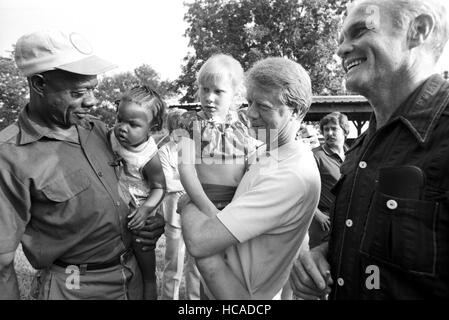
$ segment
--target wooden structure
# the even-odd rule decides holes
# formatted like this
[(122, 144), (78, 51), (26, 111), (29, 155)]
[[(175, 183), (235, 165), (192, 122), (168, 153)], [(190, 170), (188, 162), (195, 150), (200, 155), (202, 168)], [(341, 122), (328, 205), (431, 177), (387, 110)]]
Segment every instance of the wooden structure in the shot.
[(361, 129), (370, 118), (372, 113), (372, 109), (368, 101), (363, 96), (357, 95), (347, 95), (343, 96), (313, 96), (312, 105), (304, 120), (307, 121), (318, 121), (326, 115), (334, 111), (338, 111), (347, 115), (349, 120), (352, 121), (357, 130), (357, 135), (361, 135)]
[[(347, 115), (349, 120), (352, 121), (357, 129), (358, 135), (360, 135), (363, 126), (370, 118), (372, 110), (367, 100), (363, 96), (355, 95), (348, 95), (344, 96), (314, 96), (313, 98), (311, 107), (304, 120), (305, 121), (318, 121), (326, 115), (334, 111), (338, 111)], [(180, 108), (188, 110), (198, 110), (201, 108), (199, 103), (191, 103), (193, 104), (171, 105), (170, 108)], [(246, 108), (246, 105), (241, 106)]]

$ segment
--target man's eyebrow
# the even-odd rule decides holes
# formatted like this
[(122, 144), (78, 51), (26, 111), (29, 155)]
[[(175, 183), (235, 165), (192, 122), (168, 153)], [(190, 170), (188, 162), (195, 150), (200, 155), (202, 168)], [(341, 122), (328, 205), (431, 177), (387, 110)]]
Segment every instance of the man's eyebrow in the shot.
[(362, 20), (364, 21), (358, 21), (354, 23), (347, 28), (347, 33), (350, 33), (355, 30), (360, 29), (365, 29), (367, 28), (366, 21)]
[(353, 23), (343, 30), (342, 31), (339, 36), (338, 40), (340, 44), (343, 42), (344, 35), (351, 35), (351, 34), (354, 30), (361, 29), (366, 29), (366, 21), (362, 20), (358, 21)]
[(77, 83), (75, 87), (79, 89), (92, 89), (98, 87), (98, 81), (94, 82), (90, 82), (86, 81), (87, 82), (83, 82)]

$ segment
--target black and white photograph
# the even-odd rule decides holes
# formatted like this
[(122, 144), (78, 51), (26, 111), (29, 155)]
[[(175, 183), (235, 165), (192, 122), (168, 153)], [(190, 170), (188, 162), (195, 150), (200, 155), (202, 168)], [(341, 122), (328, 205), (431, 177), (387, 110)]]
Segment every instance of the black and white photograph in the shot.
[[(0, 300), (168, 300), (173, 302), (152, 302), (151, 306), (170, 309), (169, 318), (191, 319), (248, 316), (265, 319), (281, 314), (283, 306), (295, 310), (311, 300), (330, 301), (353, 300), (449, 300), (449, 2), (442, 0), (161, 0), (0, 0)], [(290, 300), (281, 306), (276, 300)]]

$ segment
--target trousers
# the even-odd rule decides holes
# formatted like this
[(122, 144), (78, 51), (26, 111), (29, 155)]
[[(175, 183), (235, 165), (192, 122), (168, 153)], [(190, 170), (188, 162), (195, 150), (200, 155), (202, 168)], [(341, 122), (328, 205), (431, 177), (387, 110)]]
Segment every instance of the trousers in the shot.
[(42, 300), (141, 300), (143, 297), (143, 282), (141, 273), (134, 255), (130, 255), (129, 258), (118, 265), (99, 270), (89, 270), (85, 272), (81, 272), (76, 266), (69, 266), (65, 268), (54, 265), (48, 268), (39, 271), (35, 278), (36, 298)]
[(191, 300), (200, 300), (200, 275), (193, 258), (186, 251), (181, 229), (180, 216), (176, 212), (177, 204), (178, 200), (182, 193), (169, 193), (165, 198), (161, 208), (163, 215), (166, 221), (165, 230), (166, 246), (165, 250), (163, 276), (162, 277), (162, 289), (161, 300), (179, 300), (179, 291), (184, 270), (185, 275), (186, 293), (186, 299)]

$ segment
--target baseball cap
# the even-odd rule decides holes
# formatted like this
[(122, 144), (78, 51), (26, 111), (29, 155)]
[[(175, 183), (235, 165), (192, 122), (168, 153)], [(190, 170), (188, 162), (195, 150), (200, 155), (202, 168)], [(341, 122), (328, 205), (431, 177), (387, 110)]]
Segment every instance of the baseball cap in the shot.
[(46, 71), (57, 69), (84, 75), (95, 75), (103, 73), (117, 67), (117, 66), (93, 54), (93, 50), (90, 44), (81, 34), (74, 32), (67, 33), (61, 30), (51, 29), (45, 29), (24, 35), (18, 39), (15, 49), (15, 58), (16, 64), (22, 74), (27, 77), (34, 74)]

